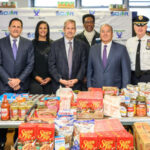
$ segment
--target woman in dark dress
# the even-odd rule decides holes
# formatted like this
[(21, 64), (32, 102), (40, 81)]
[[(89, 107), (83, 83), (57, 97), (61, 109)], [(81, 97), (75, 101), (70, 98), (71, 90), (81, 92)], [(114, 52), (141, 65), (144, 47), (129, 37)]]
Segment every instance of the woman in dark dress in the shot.
[(35, 38), (33, 41), (34, 48), (35, 60), (34, 68), (32, 73), (32, 77), (29, 92), (32, 94), (50, 94), (52, 93), (51, 84), (51, 78), (48, 72), (48, 54), (49, 54), (52, 41), (49, 37), (50, 35), (50, 31), (48, 23), (44, 21), (39, 21), (37, 24), (35, 31)]

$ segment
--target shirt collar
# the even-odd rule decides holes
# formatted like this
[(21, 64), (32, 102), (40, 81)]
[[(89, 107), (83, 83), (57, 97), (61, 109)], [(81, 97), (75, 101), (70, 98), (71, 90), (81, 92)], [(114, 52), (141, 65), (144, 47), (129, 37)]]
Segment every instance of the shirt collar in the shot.
[(20, 36), (16, 38), (15, 38), (13, 38), (10, 34), (10, 40), (13, 41), (15, 39), (17, 40), (17, 43), (20, 39)]
[(72, 42), (73, 45), (73, 40), (75, 39), (69, 40), (68, 39), (64, 37), (65, 44), (68, 44), (68, 42)]
[(107, 45), (107, 47), (110, 47), (112, 43), (112, 41), (108, 42), (110, 43), (104, 44), (102, 41), (102, 47), (104, 47), (104, 45)]
[[(142, 40), (146, 40), (147, 36), (146, 34), (140, 39)], [(136, 40), (140, 40), (139, 39), (136, 35)]]

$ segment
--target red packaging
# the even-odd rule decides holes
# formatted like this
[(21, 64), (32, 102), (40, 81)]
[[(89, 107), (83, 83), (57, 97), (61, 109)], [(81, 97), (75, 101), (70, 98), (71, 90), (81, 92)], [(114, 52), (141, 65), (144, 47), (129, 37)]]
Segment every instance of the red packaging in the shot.
[(54, 139), (54, 128), (55, 130), (54, 124), (39, 124), (37, 127), (37, 139), (41, 142), (53, 141)]
[(114, 132), (112, 133), (116, 136), (116, 140), (117, 150), (134, 150), (133, 141), (133, 136), (129, 133), (126, 131), (119, 131), (121, 132), (117, 131), (119, 132)]
[(90, 118), (88, 119), (93, 118), (91, 119), (96, 118), (103, 118), (103, 92), (97, 91), (87, 91), (85, 92), (79, 92), (77, 99), (77, 117), (80, 118)]
[(91, 87), (87, 89), (89, 90), (87, 91), (98, 91), (103, 92), (101, 88), (95, 88)]
[(95, 133), (81, 133), (80, 136), (80, 150), (97, 150), (97, 134)]
[(99, 132), (97, 133), (98, 137), (98, 149), (103, 150), (113, 150), (114, 149), (115, 150), (116, 146), (116, 137), (110, 132)]
[(119, 120), (117, 119), (104, 119), (102, 120), (95, 120), (95, 126), (94, 130), (95, 132), (108, 131), (124, 131), (125, 130), (123, 126)]
[(36, 124), (28, 123), (21, 123), (23, 124), (19, 125), (19, 135), (18, 136), (19, 140), (23, 142), (27, 141), (31, 141), (35, 140), (36, 136), (36, 127), (37, 125)]

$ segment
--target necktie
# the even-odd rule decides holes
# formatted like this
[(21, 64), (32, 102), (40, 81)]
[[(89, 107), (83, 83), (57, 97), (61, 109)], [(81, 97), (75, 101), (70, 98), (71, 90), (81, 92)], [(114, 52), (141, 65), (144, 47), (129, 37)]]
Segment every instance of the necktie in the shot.
[(72, 48), (72, 42), (68, 42), (69, 46), (68, 56), (68, 60), (69, 74), (69, 78), (71, 78), (72, 68), (72, 53), (73, 55)]
[(107, 62), (107, 48), (106, 50), (107, 46), (108, 45), (104, 45), (103, 56), (103, 66), (105, 69)]
[(140, 52), (141, 44), (141, 40), (138, 40), (138, 43), (136, 55), (136, 60), (135, 69), (135, 73), (137, 77), (140, 77), (141, 72), (140, 63)]
[(17, 50), (16, 40), (17, 41), (15, 38), (13, 41), (13, 46), (12, 48), (13, 52), (15, 61), (16, 60)]

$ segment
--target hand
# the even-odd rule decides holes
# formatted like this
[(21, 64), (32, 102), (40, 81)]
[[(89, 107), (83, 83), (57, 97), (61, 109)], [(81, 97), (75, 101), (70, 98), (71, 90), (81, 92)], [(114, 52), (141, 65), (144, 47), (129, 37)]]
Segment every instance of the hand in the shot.
[(18, 85), (12, 89), (15, 91), (16, 91), (20, 89), (21, 88), (20, 85)]
[(15, 88), (17, 86), (21, 86), (19, 85), (21, 81), (19, 78), (9, 78), (8, 84), (11, 88)]
[(59, 82), (64, 85), (66, 86), (64, 87), (68, 86), (67, 87), (69, 86), (68, 80), (66, 80), (60, 79)]
[(78, 79), (73, 79), (68, 81), (69, 83), (69, 87), (73, 87), (78, 81)]
[(52, 78), (49, 77), (45, 78), (41, 84), (41, 85), (45, 85), (51, 81), (51, 79)]
[(39, 76), (37, 76), (36, 75), (35, 80), (41, 84), (44, 82), (43, 78)]

